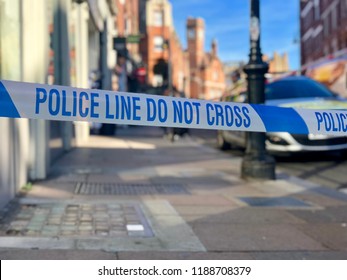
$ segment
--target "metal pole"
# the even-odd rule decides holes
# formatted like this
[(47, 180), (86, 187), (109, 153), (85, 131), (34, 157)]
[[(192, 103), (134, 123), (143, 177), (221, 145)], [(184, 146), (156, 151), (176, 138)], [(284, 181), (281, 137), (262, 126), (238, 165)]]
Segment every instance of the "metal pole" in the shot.
[[(259, 0), (251, 0), (251, 13), (250, 36), (250, 58), (248, 63), (244, 68), (245, 73), (247, 74), (248, 98), (248, 102), (254, 104), (262, 104), (265, 100), (265, 74), (268, 70), (268, 66), (262, 59), (262, 55), (260, 45), (260, 28), (259, 5)], [(241, 171), (241, 177), (245, 179), (275, 179), (275, 162), (273, 158), (266, 153), (265, 144), (266, 137), (265, 133), (253, 132), (249, 132), (247, 135), (246, 153), (243, 159)]]
[[(70, 61), (69, 42), (68, 33), (69, 35), (68, 22), (68, 17), (70, 2), (70, 0), (55, 0), (54, 15), (54, 37), (53, 41), (54, 55), (54, 76), (55, 84), (61, 85), (70, 86)], [(62, 126), (61, 129), (62, 133), (63, 147), (65, 151), (71, 150), (72, 129), (73, 131), (72, 122), (61, 122)]]
[(100, 57), (101, 79), (101, 88), (105, 90), (111, 90), (112, 86), (111, 71), (108, 66), (108, 28), (107, 19), (105, 19), (104, 22), (104, 28), (100, 35)]

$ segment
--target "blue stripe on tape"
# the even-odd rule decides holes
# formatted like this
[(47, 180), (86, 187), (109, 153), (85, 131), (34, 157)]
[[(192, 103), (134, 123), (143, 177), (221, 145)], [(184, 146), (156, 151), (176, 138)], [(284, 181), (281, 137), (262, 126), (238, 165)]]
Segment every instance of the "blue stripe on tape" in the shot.
[(255, 105), (250, 104), (256, 111), (258, 113), (264, 124), (267, 132), (286, 132), (300, 134), (308, 134), (309, 130), (306, 123), (301, 117), (294, 109), (290, 108), (277, 107), (273, 106)]
[(3, 83), (0, 82), (0, 115), (1, 117), (20, 118), (20, 114), (19, 114), (17, 109), (14, 104), (8, 92), (4, 86)]

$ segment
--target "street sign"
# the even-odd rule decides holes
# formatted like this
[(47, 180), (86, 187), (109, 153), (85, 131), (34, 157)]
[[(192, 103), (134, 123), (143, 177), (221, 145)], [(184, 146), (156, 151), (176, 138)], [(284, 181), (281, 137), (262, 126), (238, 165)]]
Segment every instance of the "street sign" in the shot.
[(138, 44), (140, 41), (141, 36), (139, 34), (137, 35), (130, 35), (126, 38), (126, 42), (129, 43), (131, 43)]
[(126, 38), (124, 37), (114, 37), (113, 40), (113, 48), (117, 51), (126, 51)]

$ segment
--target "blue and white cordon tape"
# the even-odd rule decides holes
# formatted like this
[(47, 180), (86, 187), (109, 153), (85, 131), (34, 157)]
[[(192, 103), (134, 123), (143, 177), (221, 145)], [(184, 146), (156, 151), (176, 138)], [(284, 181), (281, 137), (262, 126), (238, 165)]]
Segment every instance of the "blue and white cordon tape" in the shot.
[(71, 121), (88, 121), (106, 123), (152, 126), (196, 128), (207, 129), (230, 130), (261, 132), (286, 132), (300, 134), (321, 134), (347, 136), (347, 111), (339, 110), (321, 110), (284, 108), (272, 106), (236, 103), (230, 102), (213, 102), (200, 100), (132, 93), (124, 93), (101, 90), (75, 88), (71, 87), (9, 81), (2, 80), (0, 84), (0, 117), (20, 118)]

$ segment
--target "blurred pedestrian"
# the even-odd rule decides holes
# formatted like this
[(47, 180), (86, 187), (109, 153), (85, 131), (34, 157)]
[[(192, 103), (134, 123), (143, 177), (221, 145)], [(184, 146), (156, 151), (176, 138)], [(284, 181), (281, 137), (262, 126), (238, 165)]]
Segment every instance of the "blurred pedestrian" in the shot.
[[(114, 75), (112, 75), (112, 90), (116, 90), (120, 92), (126, 92), (127, 90), (127, 82), (126, 61), (126, 57), (123, 53), (119, 53), (117, 57), (117, 61), (116, 65), (114, 69)], [(100, 129), (100, 135), (104, 135), (111, 136), (115, 135), (116, 131), (117, 128), (115, 124), (105, 123), (103, 123)]]
[(127, 92), (127, 73), (126, 60), (126, 56), (123, 54), (119, 54), (117, 57), (117, 63), (115, 67), (115, 74), (117, 75), (118, 79), (118, 91), (123, 92)]
[[(189, 134), (189, 132), (188, 128), (178, 127), (163, 127), (164, 132), (164, 136), (168, 138), (171, 142), (173, 142), (183, 136)], [(179, 91), (176, 87), (173, 87), (171, 91), (169, 88), (167, 88), (165, 89), (163, 95), (166, 96), (170, 96), (180, 98), (185, 97), (185, 93), (183, 91)]]

